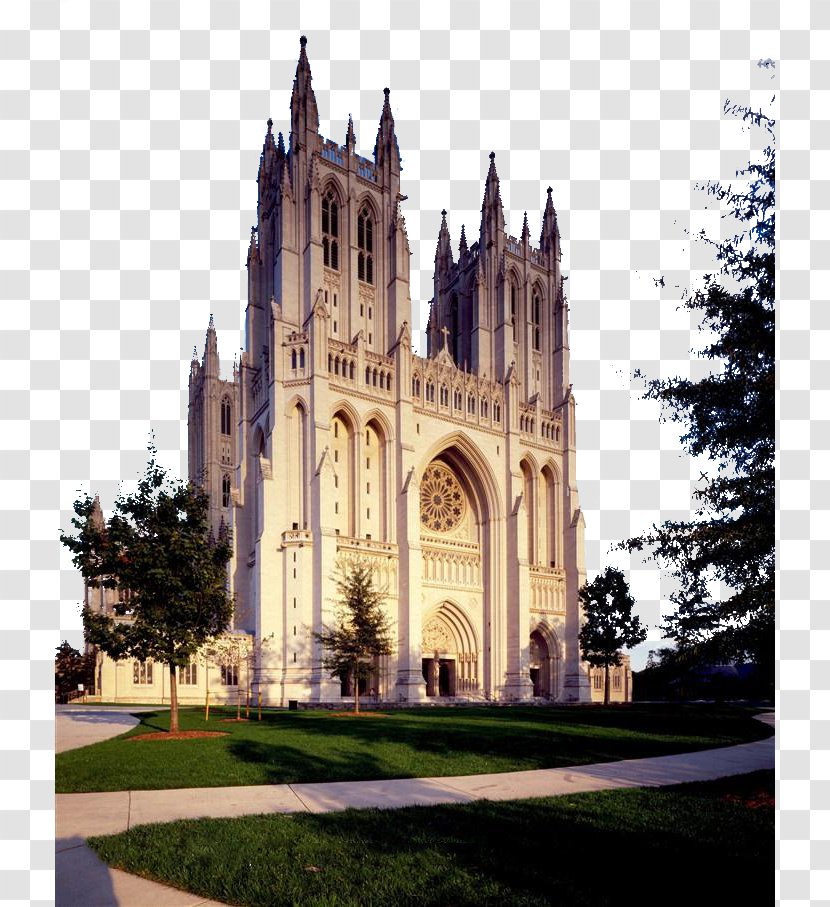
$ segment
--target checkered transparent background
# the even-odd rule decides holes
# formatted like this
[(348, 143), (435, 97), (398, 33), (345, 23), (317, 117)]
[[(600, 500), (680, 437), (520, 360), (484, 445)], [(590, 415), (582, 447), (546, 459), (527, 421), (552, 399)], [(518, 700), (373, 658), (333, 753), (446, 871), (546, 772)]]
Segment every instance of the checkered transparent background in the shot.
[(826, 635), (827, 481), (811, 478), (830, 443), (830, 424), (820, 407), (830, 386), (822, 273), (827, 266), (830, 129), (822, 115), (828, 104), (830, 4), (790, 0), (783, 13), (772, 0), (506, 2), (296, 2), (33, 0), (0, 8), (0, 243), (2, 472), (0, 689), (2, 693), (0, 897), (24, 903), (47, 903), (53, 898), (53, 652), (63, 638), (80, 646), (80, 581), (58, 539), (78, 489), (97, 491), (108, 508), (121, 480), (134, 480), (143, 467), (151, 428), (165, 464), (182, 476), (186, 469), (186, 375), (192, 347), (202, 348), (209, 313), (215, 316), (224, 371), (241, 345), (247, 237), (255, 216), (257, 164), (268, 115), (285, 132), (300, 33), (306, 33), (323, 134), (343, 142), (348, 114), (353, 114), (359, 152), (371, 156), (383, 95), (388, 85), (403, 159), (402, 188), (411, 247), (414, 340), (422, 349), (440, 209), (446, 206), (454, 247), (464, 222), (471, 242), (476, 233), (488, 153), (495, 150), (508, 231), (519, 235), (525, 209), (535, 239), (548, 184), (558, 211), (571, 312), (572, 379), (578, 403), (579, 487), (586, 520), (589, 576), (610, 563), (625, 568), (651, 634), (635, 662), (657, 643), (669, 587), (653, 567), (608, 551), (613, 543), (668, 517), (689, 514), (692, 480), (700, 469), (681, 454), (675, 428), (659, 424), (654, 406), (640, 401), (630, 375), (637, 366), (650, 375), (700, 374), (687, 351), (703, 344), (688, 316), (676, 310), (683, 288), (695, 286), (712, 262), (689, 237), (702, 227), (718, 236), (722, 223), (694, 184), (731, 177), (766, 141), (724, 110), (727, 99), (782, 117), (779, 233), (786, 242), (780, 265), (781, 590), (780, 651), (781, 900), (785, 905), (830, 900), (828, 803), (830, 724), (822, 719), (830, 677), (822, 646)]

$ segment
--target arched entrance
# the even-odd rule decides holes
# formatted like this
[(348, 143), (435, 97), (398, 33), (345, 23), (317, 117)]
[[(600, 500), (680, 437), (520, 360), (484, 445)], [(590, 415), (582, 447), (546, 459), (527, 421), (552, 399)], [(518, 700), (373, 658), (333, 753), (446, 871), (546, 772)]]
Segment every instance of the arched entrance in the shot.
[(530, 678), (533, 684), (533, 697), (549, 699), (557, 699), (559, 684), (559, 646), (553, 631), (540, 624), (530, 635), (529, 654), (529, 670)]
[(472, 626), (460, 607), (446, 600), (428, 618), (424, 624), (422, 646), (422, 672), (427, 685), (427, 697), (448, 697), (465, 696), (477, 693), (479, 689), (479, 672), (478, 643)]
[(500, 500), (491, 465), (469, 439), (455, 432), (434, 446), (423, 460), (423, 467), (418, 476), (422, 607), (420, 624), (421, 664), (416, 666), (426, 682), (427, 696), (444, 696), (468, 699), (485, 698), (492, 690), (494, 672), (501, 679), (505, 668), (500, 640), (493, 646), (493, 634), (501, 634), (501, 623), (491, 625), (492, 601), (501, 580), (502, 559), (493, 558), (493, 552), (501, 550)]

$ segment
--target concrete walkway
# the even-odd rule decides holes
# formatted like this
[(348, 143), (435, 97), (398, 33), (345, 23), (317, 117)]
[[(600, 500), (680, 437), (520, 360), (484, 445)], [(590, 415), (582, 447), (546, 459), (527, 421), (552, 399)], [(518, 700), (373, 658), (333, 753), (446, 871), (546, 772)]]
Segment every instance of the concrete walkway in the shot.
[[(266, 813), (327, 812), (351, 808), (396, 808), (405, 806), (471, 802), (480, 799), (501, 800), (560, 795), (628, 787), (654, 787), (716, 778), (774, 768), (775, 736), (752, 743), (691, 753), (566, 768), (455, 777), (172, 790), (56, 795), (56, 888), (58, 905), (144, 907), (151, 904), (191, 907), (216, 904), (106, 867), (85, 845), (86, 836), (116, 833), (145, 823), (207, 817), (227, 817)], [(758, 716), (774, 728), (774, 714)]]
[(140, 722), (133, 715), (143, 712), (163, 710), (166, 706), (140, 708), (130, 708), (106, 706), (71, 704), (73, 705), (56, 705), (55, 738), (55, 751), (58, 753), (92, 744), (123, 734)]

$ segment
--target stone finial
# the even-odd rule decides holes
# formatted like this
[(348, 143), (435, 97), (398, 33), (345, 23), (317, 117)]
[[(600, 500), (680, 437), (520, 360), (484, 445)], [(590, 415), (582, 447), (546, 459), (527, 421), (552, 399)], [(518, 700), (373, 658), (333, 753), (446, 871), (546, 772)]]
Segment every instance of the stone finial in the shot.
[(300, 42), (301, 48), (305, 48), (307, 43), (307, 38), (305, 35), (301, 35), (300, 38)]
[(269, 117), (267, 121), (267, 130), (268, 134), (271, 134), (273, 125), (273, 121), (271, 117)]

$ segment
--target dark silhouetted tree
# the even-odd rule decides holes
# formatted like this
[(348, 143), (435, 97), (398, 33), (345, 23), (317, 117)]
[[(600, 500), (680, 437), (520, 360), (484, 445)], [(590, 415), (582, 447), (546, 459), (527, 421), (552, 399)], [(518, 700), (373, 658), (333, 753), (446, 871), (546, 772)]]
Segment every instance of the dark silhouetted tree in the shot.
[[(713, 463), (712, 474), (703, 473), (694, 495), (698, 506), (690, 520), (670, 520), (620, 544), (629, 551), (646, 549), (650, 557), (667, 566), (679, 585), (670, 598), (677, 607), (662, 627), (667, 636), (707, 661), (752, 660), (772, 678), (774, 617), (774, 441), (775, 150), (768, 146), (762, 161), (737, 174), (743, 178), (740, 190), (718, 184), (702, 187), (728, 208), (722, 216), (735, 218), (739, 228), (726, 241), (718, 242), (701, 237), (715, 246), (720, 267), (681, 306), (700, 317), (700, 328), (715, 337), (699, 354), (712, 362), (712, 372), (698, 381), (683, 378), (647, 379), (644, 398), (660, 401), (662, 421), (670, 420), (684, 425), (681, 443), (690, 455), (708, 457)], [(759, 116), (749, 111), (743, 119)]]
[(79, 683), (87, 687), (92, 685), (94, 674), (94, 659), (88, 654), (84, 655), (64, 640), (56, 650), (55, 663), (55, 680), (56, 698), (60, 701), (67, 699), (72, 692), (77, 691)]

